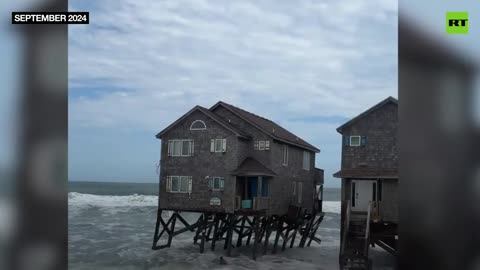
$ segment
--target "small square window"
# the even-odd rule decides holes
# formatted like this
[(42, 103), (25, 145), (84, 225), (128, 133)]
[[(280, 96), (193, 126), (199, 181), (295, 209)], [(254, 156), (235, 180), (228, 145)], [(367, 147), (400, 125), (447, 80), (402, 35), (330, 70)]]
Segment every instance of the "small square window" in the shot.
[(360, 146), (361, 144), (361, 136), (350, 136), (350, 146)]
[(265, 150), (265, 141), (259, 141), (259, 150)]

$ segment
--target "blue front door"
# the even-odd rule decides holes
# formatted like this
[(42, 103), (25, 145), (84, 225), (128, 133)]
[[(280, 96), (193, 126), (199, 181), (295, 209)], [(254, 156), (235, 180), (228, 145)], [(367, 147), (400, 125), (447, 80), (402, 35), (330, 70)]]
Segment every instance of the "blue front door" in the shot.
[(250, 198), (252, 198), (257, 197), (258, 187), (258, 177), (248, 177), (248, 193)]

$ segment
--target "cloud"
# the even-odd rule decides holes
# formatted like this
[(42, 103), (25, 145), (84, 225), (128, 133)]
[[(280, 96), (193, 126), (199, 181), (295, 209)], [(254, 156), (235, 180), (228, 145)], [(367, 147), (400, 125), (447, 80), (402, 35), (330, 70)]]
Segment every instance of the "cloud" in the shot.
[[(90, 25), (73, 25), (69, 27), (69, 79), (71, 92), (69, 100), (71, 129), (136, 129), (154, 134), (195, 105), (210, 106), (220, 99), (274, 120), (293, 119), (329, 119), (333, 117), (352, 117), (384, 98), (397, 93), (397, 12), (396, 1), (379, 0), (375, 1), (350, 0), (346, 1), (317, 1), (311, 0), (289, 1), (211, 1), (201, 0), (179, 1), (142, 1), (134, 0), (70, 1), (70, 9), (90, 10)], [(296, 133), (308, 134), (313, 123), (299, 120), (284, 123)], [(98, 87), (98, 81), (106, 89), (93, 96), (88, 89)], [(323, 142), (317, 141), (320, 148)]]

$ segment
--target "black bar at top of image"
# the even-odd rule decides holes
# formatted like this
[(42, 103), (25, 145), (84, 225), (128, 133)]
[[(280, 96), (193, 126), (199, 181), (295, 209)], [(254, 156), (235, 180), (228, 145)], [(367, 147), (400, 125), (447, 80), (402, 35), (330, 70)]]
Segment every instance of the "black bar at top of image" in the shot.
[[(89, 24), (89, 12), (12, 12), (12, 24)], [(47, 20), (41, 20), (43, 15), (48, 17), (46, 18), (44, 17), (42, 18)]]

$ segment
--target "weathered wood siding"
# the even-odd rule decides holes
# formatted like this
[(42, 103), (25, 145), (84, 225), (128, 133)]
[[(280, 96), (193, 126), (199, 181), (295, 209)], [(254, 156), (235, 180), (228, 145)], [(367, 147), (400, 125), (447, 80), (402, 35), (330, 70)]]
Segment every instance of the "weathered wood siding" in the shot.
[[(276, 141), (272, 144), (271, 150), (273, 154), (272, 169), (278, 176), (273, 179), (273, 185), (272, 190), (276, 200), (271, 203), (271, 210), (277, 212), (285, 212), (289, 204), (298, 205), (311, 210), (313, 207), (315, 191), (314, 177), (315, 153), (309, 151), (311, 156), (310, 161), (310, 170), (303, 170), (303, 155), (304, 149), (289, 145), (288, 148), (288, 166), (283, 166), (283, 147), (284, 143)], [(299, 182), (303, 183), (302, 198), (302, 203), (298, 204), (298, 184)], [(292, 182), (295, 181), (297, 186), (297, 194), (293, 197)]]
[[(253, 157), (267, 167), (275, 172), (277, 176), (269, 179), (269, 209), (268, 213), (272, 215), (280, 215), (286, 213), (289, 204), (297, 204), (298, 194), (294, 198), (292, 194), (292, 181), (303, 182), (303, 193), (301, 206), (311, 210), (313, 206), (314, 188), (313, 179), (314, 179), (315, 153), (311, 151), (310, 167), (309, 171), (303, 170), (303, 149), (301, 148), (289, 145), (289, 159), (288, 166), (283, 166), (283, 143), (274, 140), (254, 126), (240, 118), (225, 108), (220, 106), (214, 110), (215, 113), (246, 134), (253, 138), (247, 141), (239, 140), (238, 155), (239, 163), (248, 156)], [(270, 141), (270, 150), (260, 151), (254, 149), (253, 141), (261, 141), (266, 140)]]
[(398, 184), (398, 180), (388, 179), (382, 180), (382, 200), (380, 203), (380, 211), (383, 221), (390, 222), (398, 223), (399, 218), (399, 199), (398, 190), (399, 192)]
[(392, 103), (388, 103), (347, 127), (342, 131), (342, 135), (356, 136), (354, 135), (366, 136), (366, 142), (365, 146), (346, 146), (342, 139), (342, 169), (347, 168), (356, 168), (364, 166), (368, 168), (398, 168), (398, 106)]
[[(176, 126), (169, 130), (162, 136), (161, 145), (160, 186), (160, 194), (159, 199), (160, 207), (166, 209), (196, 210), (200, 211), (207, 210), (232, 212), (234, 207), (234, 177), (228, 174), (237, 167), (239, 161), (237, 157), (238, 143), (238, 139), (233, 133), (209, 118), (199, 111), (195, 111)], [(173, 139), (194, 139), (194, 156), (188, 157), (176, 157), (168, 156), (168, 140)], [(170, 175), (179, 175), (192, 176), (192, 193), (174, 193), (166, 192), (166, 177)], [(224, 192), (209, 190), (207, 176), (212, 176), (225, 177)], [(210, 152), (210, 139), (223, 138), (227, 139), (227, 149), (225, 153), (215, 153)], [(206, 122), (207, 130), (190, 130), (190, 124), (197, 119)], [(210, 206), (209, 202), (211, 197), (217, 197), (221, 199), (221, 206)]]

